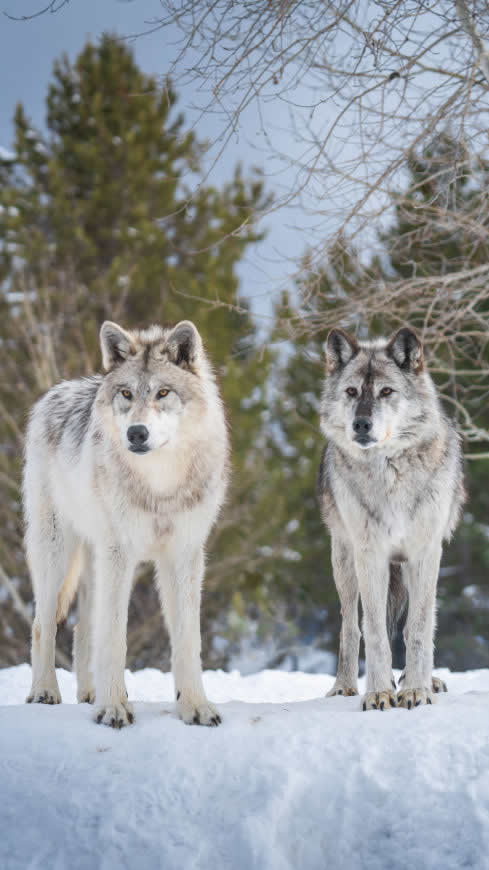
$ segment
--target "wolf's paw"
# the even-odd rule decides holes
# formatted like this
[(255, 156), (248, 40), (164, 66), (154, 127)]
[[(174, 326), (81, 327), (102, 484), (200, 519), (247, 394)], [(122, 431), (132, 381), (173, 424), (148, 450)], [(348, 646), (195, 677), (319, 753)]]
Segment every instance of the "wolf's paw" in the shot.
[(433, 693), (429, 690), (424, 688), (417, 688), (415, 689), (403, 689), (398, 693), (397, 698), (398, 706), (410, 709), (421, 705), (422, 704), (432, 704), (434, 701)]
[(331, 697), (339, 695), (346, 696), (355, 696), (359, 694), (356, 688), (350, 687), (338, 686), (334, 686), (326, 695), (326, 697)]
[(378, 692), (369, 692), (365, 694), (362, 700), (362, 707), (363, 711), (375, 709), (383, 711), (397, 706), (396, 694), (393, 690), (388, 689)]
[(222, 720), (216, 708), (205, 699), (195, 702), (179, 693), (178, 692), (176, 705), (178, 715), (186, 724), (205, 725), (203, 726), (215, 727), (221, 724)]
[(448, 691), (446, 683), (440, 678), (436, 677), (432, 677), (432, 686), (433, 692), (438, 693), (442, 693)]
[(41, 688), (35, 690), (33, 689), (26, 699), (26, 703), (39, 703), (53, 705), (61, 703), (61, 696), (58, 688)]
[(97, 724), (103, 724), (116, 729), (120, 729), (125, 726), (131, 724), (135, 721), (134, 711), (132, 705), (127, 701), (122, 701), (118, 704), (98, 707), (95, 713), (95, 720)]
[[(433, 676), (432, 679), (432, 691), (435, 693), (442, 693), (448, 691), (446, 683), (440, 678)], [(405, 679), (405, 670), (400, 674), (398, 684), (400, 688), (402, 683)]]
[(77, 690), (77, 703), (86, 703), (93, 704), (95, 701), (95, 689), (92, 687), (82, 687)]

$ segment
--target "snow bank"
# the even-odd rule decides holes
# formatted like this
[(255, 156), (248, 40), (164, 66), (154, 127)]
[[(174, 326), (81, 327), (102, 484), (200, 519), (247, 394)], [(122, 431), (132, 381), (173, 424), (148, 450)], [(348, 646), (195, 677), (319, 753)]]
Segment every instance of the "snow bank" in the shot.
[(437, 671), (448, 682), (449, 694), (440, 696), (433, 707), (361, 713), (358, 698), (323, 698), (334, 679), (324, 675), (267, 671), (241, 678), (240, 673), (206, 672), (205, 681), (210, 698), (219, 704), (224, 721), (218, 730), (186, 726), (173, 716), (171, 676), (151, 669), (127, 675), (128, 694), (136, 701), (136, 725), (118, 732), (93, 724), (89, 705), (76, 705), (73, 675), (60, 670), (59, 680), (65, 703), (59, 707), (21, 705), (31, 682), (28, 665), (0, 671), (0, 863), (1, 870), (66, 870), (129, 868), (136, 870), (361, 870), (489, 867), (489, 670), (458, 674)]

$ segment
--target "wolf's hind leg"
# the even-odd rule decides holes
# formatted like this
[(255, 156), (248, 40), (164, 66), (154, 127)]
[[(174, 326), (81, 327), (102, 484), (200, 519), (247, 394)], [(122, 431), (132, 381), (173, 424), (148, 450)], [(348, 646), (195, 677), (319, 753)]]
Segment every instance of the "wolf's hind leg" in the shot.
[(55, 647), (57, 627), (57, 615), (58, 593), (61, 588), (73, 549), (73, 542), (69, 533), (62, 528), (58, 515), (50, 508), (31, 521), (26, 537), (27, 557), (30, 569), (35, 599), (35, 615), (32, 632), (31, 660), (32, 664), (32, 687), (26, 701), (32, 703), (59, 704), (61, 700), (55, 669)]
[[(410, 709), (421, 704), (433, 704), (436, 689), (433, 682), (432, 670), (433, 666), (433, 641), (435, 626), (436, 589), (441, 555), (441, 546), (438, 542), (417, 561), (405, 563), (409, 595), (409, 607), (406, 628), (406, 666), (401, 688), (398, 694), (399, 705)], [(440, 680), (441, 688), (445, 685)]]
[(340, 600), (342, 619), (337, 674), (334, 686), (326, 696), (343, 695), (358, 695), (357, 687), (360, 632), (358, 624), (358, 603), (359, 593), (353, 558), (353, 552), (346, 542), (334, 535), (332, 543), (332, 560), (335, 583)]
[(200, 609), (201, 588), (204, 571), (204, 557), (201, 547), (196, 553), (182, 547), (176, 552), (168, 553), (161, 558), (157, 566), (157, 579), (163, 611), (170, 635), (172, 652), (172, 668), (175, 684), (177, 711), (181, 719), (187, 724), (196, 724), (210, 726), (218, 726), (221, 722), (220, 715), (214, 706), (207, 700), (202, 681), (201, 656)]
[(83, 555), (84, 561), (78, 592), (78, 622), (74, 629), (73, 648), (73, 661), (77, 682), (77, 699), (79, 703), (95, 703), (95, 689), (92, 668), (92, 616), (94, 591), (93, 562), (92, 555), (85, 546)]

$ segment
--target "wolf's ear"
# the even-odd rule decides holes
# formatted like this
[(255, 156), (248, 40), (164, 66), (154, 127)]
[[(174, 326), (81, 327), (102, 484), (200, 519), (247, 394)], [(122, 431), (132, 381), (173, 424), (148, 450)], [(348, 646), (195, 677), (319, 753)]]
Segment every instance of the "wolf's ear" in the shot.
[(189, 321), (180, 321), (174, 328), (168, 337), (166, 348), (168, 354), (172, 362), (177, 365), (184, 367), (192, 367), (196, 362), (202, 351), (202, 342), (199, 334), (194, 324)]
[(326, 343), (326, 357), (327, 371), (331, 374), (343, 367), (359, 352), (359, 346), (355, 339), (339, 328), (334, 328), (329, 332)]
[(399, 330), (388, 343), (386, 350), (387, 355), (391, 357), (400, 369), (418, 374), (423, 370), (424, 364), (422, 344), (414, 331), (408, 327), (404, 327)]
[(100, 341), (104, 368), (108, 371), (128, 358), (135, 351), (131, 335), (115, 323), (109, 321), (105, 321), (102, 326), (100, 332)]

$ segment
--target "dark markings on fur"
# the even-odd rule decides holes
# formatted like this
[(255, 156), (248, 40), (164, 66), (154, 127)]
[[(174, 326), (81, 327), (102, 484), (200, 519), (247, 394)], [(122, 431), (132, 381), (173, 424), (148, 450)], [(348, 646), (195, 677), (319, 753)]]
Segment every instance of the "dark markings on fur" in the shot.
[(45, 425), (47, 440), (53, 447), (58, 447), (65, 433), (69, 436), (75, 448), (79, 449), (88, 429), (96, 396), (102, 380), (100, 376), (95, 376), (75, 381), (62, 383), (47, 393), (45, 400), (48, 412), (45, 416)]
[(343, 368), (350, 360), (356, 356), (359, 350), (357, 341), (338, 327), (329, 333), (327, 340), (328, 365), (331, 371), (337, 368)]
[(363, 372), (363, 381), (361, 389), (361, 395), (356, 407), (356, 417), (369, 417), (372, 415), (372, 411), (374, 399), (373, 386), (375, 376), (373, 367), (372, 356), (371, 355)]
[(188, 366), (190, 364), (191, 352), (192, 344), (190, 338), (186, 338), (185, 340), (180, 343), (178, 349), (178, 353), (175, 362), (176, 365), (180, 365), (184, 364)]
[(151, 352), (153, 345), (149, 344), (147, 344), (144, 349), (143, 354), (142, 362), (143, 370), (147, 370), (148, 369)]
[(392, 643), (395, 636), (398, 624), (406, 608), (408, 599), (407, 590), (403, 581), (402, 568), (400, 564), (391, 562), (389, 566), (389, 583), (387, 603), (387, 627), (388, 635)]
[(410, 328), (403, 327), (398, 332), (388, 344), (386, 349), (387, 355), (391, 357), (402, 371), (419, 373), (423, 368), (423, 354), (421, 345), (417, 336)]
[(51, 541), (55, 544), (58, 536), (58, 527), (56, 514), (53, 512), (50, 516), (50, 523), (49, 523), (51, 531)]
[(327, 453), (327, 446), (324, 446), (321, 455), (316, 486), (317, 494), (319, 498), (323, 495), (329, 487), (328, 484), (328, 473), (326, 451)]
[(412, 418), (412, 422), (422, 424), (426, 423), (428, 420), (428, 416), (426, 412), (421, 412), (420, 414), (416, 415)]
[(181, 693), (180, 691), (177, 691), (177, 693), (176, 697), (177, 701), (180, 699)]
[(90, 388), (86, 396), (74, 410), (71, 416), (70, 424), (69, 425), (75, 447), (79, 448), (84, 440), (90, 421), (94, 403), (99, 386), (99, 381), (95, 381), (94, 383), (90, 383)]

